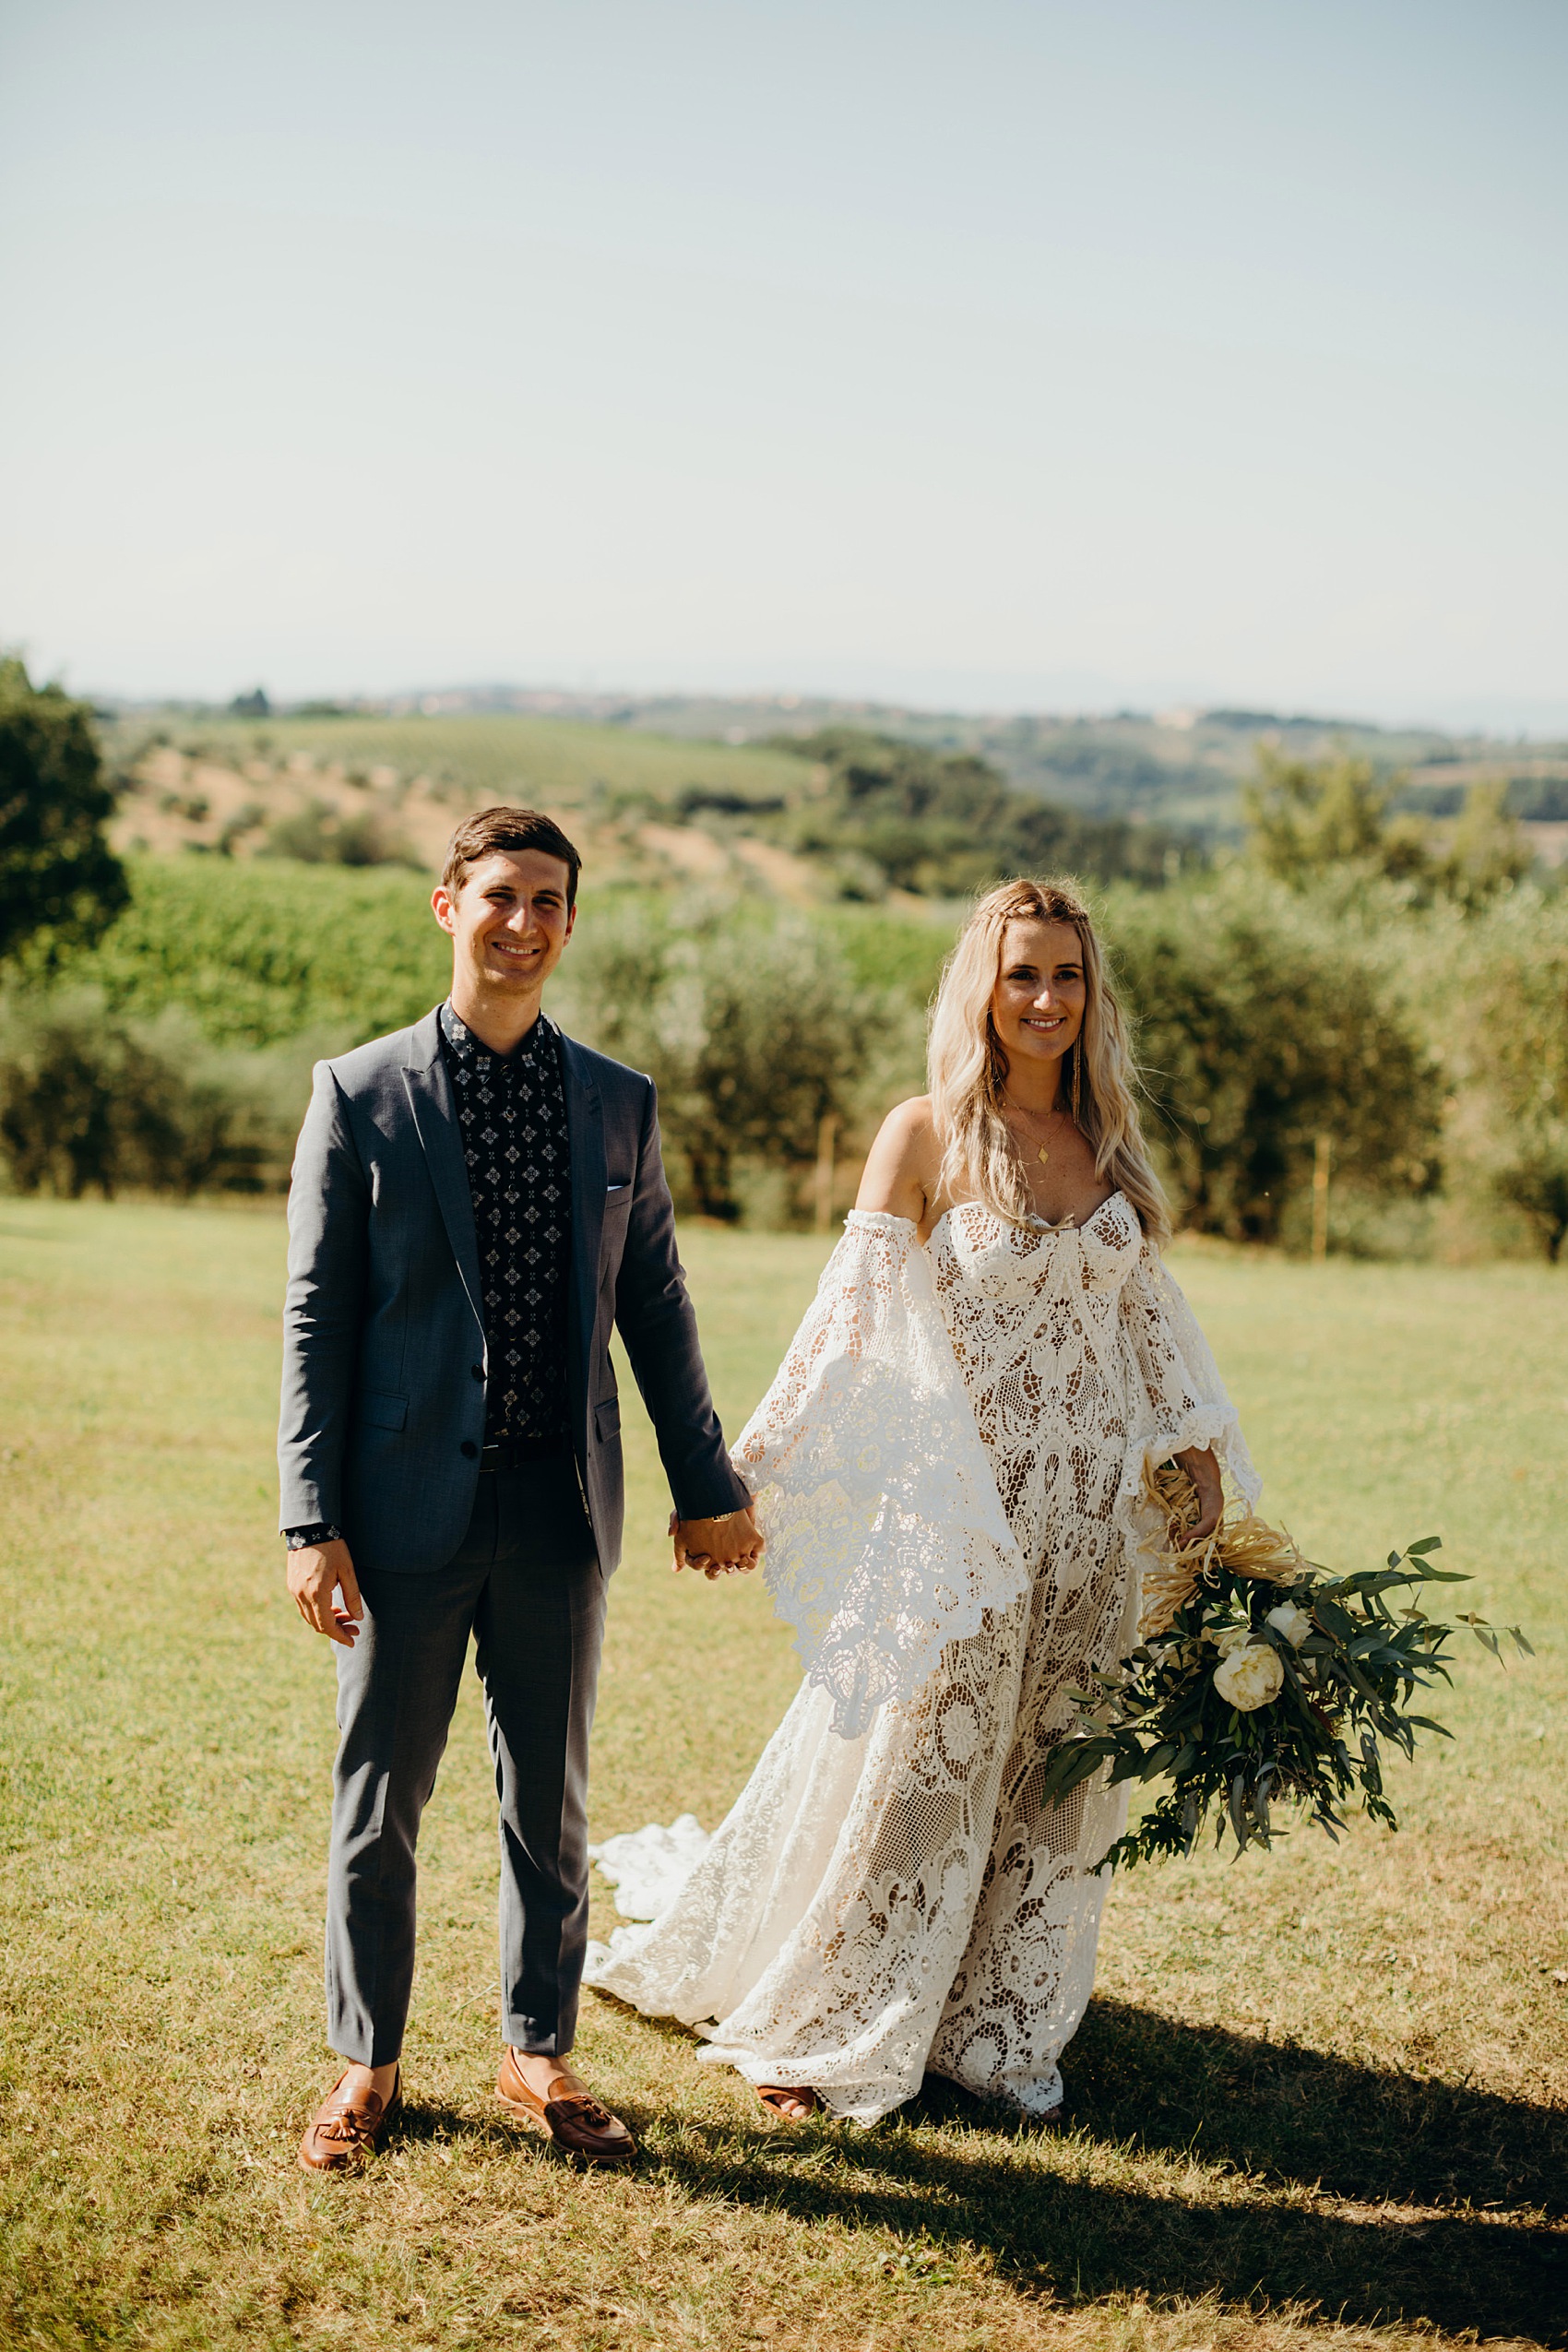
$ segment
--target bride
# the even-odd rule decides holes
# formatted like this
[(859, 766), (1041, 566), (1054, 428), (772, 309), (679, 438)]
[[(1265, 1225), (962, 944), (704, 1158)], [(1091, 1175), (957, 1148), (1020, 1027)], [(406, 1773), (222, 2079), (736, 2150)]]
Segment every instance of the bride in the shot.
[[(703, 2028), (705, 2059), (733, 2065), (778, 2112), (873, 2120), (912, 2096), (929, 2072), (1048, 2122), (1062, 2112), (1061, 2055), (1087, 2004), (1106, 1882), (1096, 1867), (1124, 1824), (1126, 1796), (1096, 1777), (1054, 1808), (1039, 1796), (1040, 1775), (1089, 1668), (1109, 1669), (1136, 1640), (1140, 1554), (1164, 1534), (1144, 1494), (1145, 1468), (1174, 1456), (1194, 1479), (1206, 1534), (1223, 1508), (1222, 1472), (1251, 1502), (1258, 1483), (1211, 1354), (1160, 1256), (1170, 1220), (1140, 1135), (1125, 1030), (1088, 913), (1069, 887), (1022, 881), (993, 890), (974, 910), (944, 970), (930, 1032), (930, 1092), (890, 1113), (869, 1157), (858, 1202), (788, 1356), (734, 1452), (767, 1538), (766, 1572), (777, 1609), (795, 1626), (806, 1679), (730, 1814), (653, 1919), (591, 1948), (586, 1981), (643, 2011)], [(609, 1841), (600, 1865), (625, 1887), (671, 1840), (658, 1828)]]

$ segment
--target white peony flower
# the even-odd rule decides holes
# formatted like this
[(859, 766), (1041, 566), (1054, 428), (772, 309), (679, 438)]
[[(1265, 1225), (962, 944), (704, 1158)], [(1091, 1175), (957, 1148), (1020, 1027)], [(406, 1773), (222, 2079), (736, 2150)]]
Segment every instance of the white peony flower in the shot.
[(1214, 1684), (1220, 1696), (1240, 1712), (1253, 1711), (1268, 1704), (1277, 1696), (1285, 1681), (1283, 1662), (1272, 1645), (1256, 1645), (1229, 1651), (1214, 1673)]
[(1296, 1603), (1288, 1601), (1277, 1606), (1267, 1613), (1265, 1621), (1272, 1626), (1298, 1650), (1313, 1630), (1313, 1617)]

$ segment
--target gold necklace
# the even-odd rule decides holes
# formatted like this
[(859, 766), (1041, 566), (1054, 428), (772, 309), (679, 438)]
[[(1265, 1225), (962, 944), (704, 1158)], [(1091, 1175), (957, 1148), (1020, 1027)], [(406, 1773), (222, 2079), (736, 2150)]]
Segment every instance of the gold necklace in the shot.
[[(1028, 1119), (1036, 1115), (1026, 1111), (1024, 1107), (1015, 1103), (1004, 1093), (1004, 1100), (1019, 1119)], [(1050, 1152), (1042, 1141), (1037, 1145), (1036, 1157), (1038, 1163), (1043, 1167), (1049, 1164)], [(1065, 1115), (1061, 1111), (1054, 1110), (1044, 1115), (1048, 1123)]]

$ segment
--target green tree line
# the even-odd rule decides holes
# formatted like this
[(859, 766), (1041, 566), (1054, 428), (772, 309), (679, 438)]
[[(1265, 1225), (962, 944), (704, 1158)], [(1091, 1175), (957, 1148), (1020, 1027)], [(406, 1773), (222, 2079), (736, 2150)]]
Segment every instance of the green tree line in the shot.
[(890, 886), (925, 896), (961, 897), (1019, 873), (1070, 872), (1101, 883), (1123, 877), (1154, 887), (1204, 861), (1194, 841), (1158, 826), (1089, 817), (1051, 801), (1015, 790), (992, 766), (972, 754), (939, 754), (916, 742), (837, 727), (802, 739), (782, 739), (826, 772), (826, 790), (794, 808), (781, 830), (791, 849), (825, 861), (848, 896), (879, 896)]
[[(1478, 791), (1446, 832), (1417, 825), (1396, 808), (1397, 782), (1347, 758), (1304, 765), (1265, 754), (1248, 793), (1249, 850), (1229, 865), (1144, 888), (1109, 856), (1103, 918), (1145, 1073), (1149, 1129), (1182, 1223), (1242, 1241), (1302, 1243), (1314, 1170), (1331, 1165), (1336, 1247), (1429, 1247), (1435, 1211), (1450, 1202), (1481, 1241), (1558, 1255), (1568, 1234), (1568, 900), (1531, 863), (1499, 797)], [(111, 803), (88, 713), (9, 663), (0, 676), (0, 1155), (13, 1186), (60, 1190), (275, 1185), (284, 1180), (310, 1058), (417, 1018), (445, 990), (446, 956), (414, 874), (290, 861), (137, 861), (123, 870), (102, 840)], [(718, 1217), (801, 1215), (825, 1118), (853, 1149), (890, 1101), (921, 1087), (924, 1010), (953, 926), (841, 902), (802, 915), (766, 898), (591, 892), (557, 995), (573, 1031), (651, 1072), (659, 1084), (671, 1161), (683, 1205)], [(993, 851), (972, 847), (981, 822), (1024, 823), (981, 765), (844, 736), (811, 747), (828, 781), (807, 812), (826, 857), (861, 858), (914, 885), (969, 855), (971, 887), (994, 878)], [(1055, 814), (1032, 802), (1004, 871), (1087, 866), (1085, 837), (1052, 835)]]

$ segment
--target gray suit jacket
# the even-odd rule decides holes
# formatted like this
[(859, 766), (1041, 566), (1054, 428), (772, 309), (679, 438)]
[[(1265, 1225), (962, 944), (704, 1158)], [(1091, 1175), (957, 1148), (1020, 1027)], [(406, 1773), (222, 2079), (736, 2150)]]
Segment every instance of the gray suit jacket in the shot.
[[(419, 1573), (445, 1566), (464, 1537), (474, 1503), (484, 1430), (487, 1370), (475, 1218), (435, 1012), (416, 1024), (315, 1067), (313, 1099), (297, 1145), (289, 1205), (290, 1244), (279, 1440), (281, 1528), (326, 1521), (341, 1526), (359, 1567)], [(624, 1517), (619, 1405), (609, 1342), (617, 1324), (654, 1426), (676, 1508), (683, 1517), (719, 1515), (750, 1501), (731, 1465), (709, 1394), (675, 1241), (671, 1203), (661, 1165), (654, 1086), (648, 1078), (563, 1037), (564, 1076), (570, 1142), (573, 1265), (569, 1296), (566, 1379), (573, 1444), (603, 1572), (618, 1564)]]

